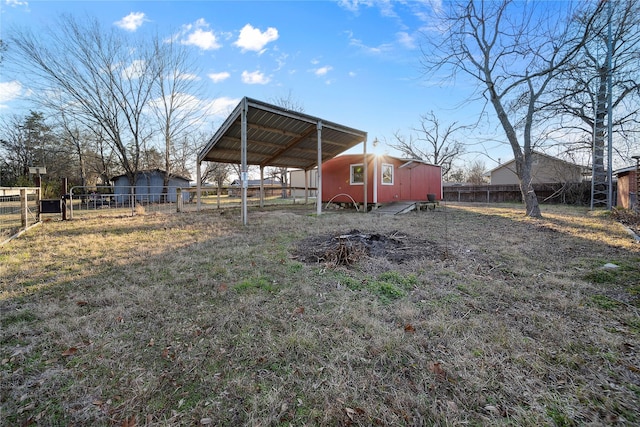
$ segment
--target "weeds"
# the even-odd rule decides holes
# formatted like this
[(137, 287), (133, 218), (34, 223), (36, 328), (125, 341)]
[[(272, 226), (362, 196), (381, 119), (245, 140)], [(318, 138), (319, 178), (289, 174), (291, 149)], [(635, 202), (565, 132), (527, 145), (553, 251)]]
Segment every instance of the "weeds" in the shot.
[[(234, 211), (164, 215), (141, 213), (133, 217), (86, 219), (47, 223), (2, 247), (0, 267), (0, 409), (7, 425), (455, 425), (570, 425), (638, 424), (640, 321), (637, 310), (640, 249), (610, 217), (574, 208), (543, 206), (544, 219), (524, 218), (520, 206), (448, 206), (446, 216), (439, 211), (391, 217), (350, 213), (311, 216), (304, 210), (250, 211), (250, 226), (244, 227)], [(340, 263), (319, 259), (344, 234), (364, 236), (368, 251), (342, 254)], [(620, 266), (612, 271), (599, 269), (607, 261)]]

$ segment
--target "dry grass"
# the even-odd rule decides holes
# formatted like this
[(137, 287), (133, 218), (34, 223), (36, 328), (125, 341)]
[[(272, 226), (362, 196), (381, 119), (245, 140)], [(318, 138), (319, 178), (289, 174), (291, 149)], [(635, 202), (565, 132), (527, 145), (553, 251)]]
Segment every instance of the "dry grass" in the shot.
[[(438, 210), (393, 217), (342, 212), (315, 217), (304, 206), (250, 212), (248, 227), (241, 226), (236, 210), (112, 218), (99, 217), (46, 223), (0, 249), (1, 369), (1, 417), (6, 425), (195, 425), (533, 425), (640, 424), (640, 248), (619, 224), (605, 215), (567, 207), (544, 207), (544, 220), (525, 219), (519, 206), (450, 205)], [(315, 237), (341, 234), (354, 229), (389, 236), (406, 236), (407, 251), (424, 246), (424, 255), (400, 258), (360, 256), (350, 265), (300, 262), (297, 250)], [(617, 263), (618, 270), (602, 270), (604, 263)]]

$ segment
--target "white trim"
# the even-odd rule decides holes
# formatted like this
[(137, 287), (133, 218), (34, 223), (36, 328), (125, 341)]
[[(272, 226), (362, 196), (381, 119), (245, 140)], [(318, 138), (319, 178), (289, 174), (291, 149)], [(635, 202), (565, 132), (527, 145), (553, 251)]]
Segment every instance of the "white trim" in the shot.
[[(364, 185), (365, 176), (364, 175), (364, 163), (356, 163), (354, 164), (350, 164), (349, 168), (350, 172), (350, 182), (349, 180), (350, 185)], [(358, 166), (362, 167), (362, 182), (355, 182), (354, 179), (354, 172), (353, 168)]]
[[(395, 169), (393, 164), (391, 163), (382, 163), (381, 166), (381, 185), (388, 185), (393, 186), (395, 182)], [(386, 182), (384, 181), (385, 177), (384, 170), (385, 172), (385, 167), (390, 167), (391, 169), (391, 182)]]
[(376, 206), (378, 202), (378, 183), (377, 179), (378, 171), (378, 156), (374, 154), (373, 159), (373, 202), (374, 206)]

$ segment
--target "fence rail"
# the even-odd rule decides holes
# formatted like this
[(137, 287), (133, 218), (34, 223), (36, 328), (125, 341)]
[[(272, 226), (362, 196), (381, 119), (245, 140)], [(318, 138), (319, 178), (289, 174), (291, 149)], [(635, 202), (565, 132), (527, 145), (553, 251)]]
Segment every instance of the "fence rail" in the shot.
[(4, 242), (10, 239), (17, 234), (27, 229), (40, 221), (39, 203), (40, 195), (40, 189), (37, 187), (0, 187), (0, 242)]
[[(519, 185), (455, 185), (455, 186), (443, 186), (443, 198), (445, 201), (466, 202), (498, 203), (511, 202), (522, 202), (522, 194)], [(590, 199), (590, 182), (582, 182), (580, 183), (536, 184), (532, 185), (540, 202), (553, 203), (580, 204), (587, 204)]]
[(69, 195), (64, 208), (70, 212), (70, 218), (91, 212), (100, 211), (107, 213), (129, 214), (133, 215), (137, 212), (166, 212), (179, 210), (177, 204), (192, 203), (191, 194), (178, 187), (146, 186), (78, 186), (71, 188)]

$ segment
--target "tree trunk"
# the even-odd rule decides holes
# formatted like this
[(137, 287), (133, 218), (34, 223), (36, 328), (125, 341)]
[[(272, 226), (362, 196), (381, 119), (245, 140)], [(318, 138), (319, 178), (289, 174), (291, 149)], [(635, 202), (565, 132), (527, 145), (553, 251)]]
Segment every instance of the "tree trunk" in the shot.
[(520, 186), (527, 216), (539, 218), (542, 217), (536, 193), (532, 185), (532, 152), (530, 148), (530, 144), (525, 144), (525, 151), (523, 154), (515, 129), (511, 123), (499, 96), (498, 96), (492, 83), (490, 82), (489, 86), (490, 100), (494, 108), (504, 130), (513, 152), (516, 165), (516, 174), (520, 180)]
[(533, 188), (532, 181), (532, 167), (533, 157), (531, 152), (521, 157), (520, 166), (516, 160), (516, 169), (519, 170), (520, 186), (523, 200), (525, 204), (526, 215), (531, 217), (538, 218), (542, 217), (537, 196)]

